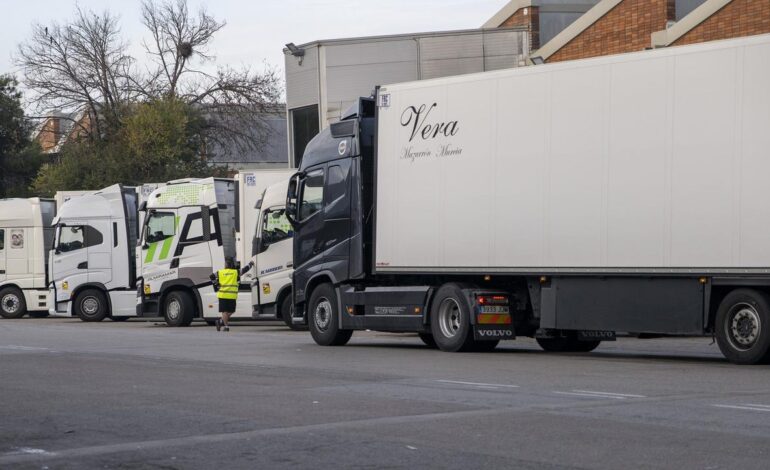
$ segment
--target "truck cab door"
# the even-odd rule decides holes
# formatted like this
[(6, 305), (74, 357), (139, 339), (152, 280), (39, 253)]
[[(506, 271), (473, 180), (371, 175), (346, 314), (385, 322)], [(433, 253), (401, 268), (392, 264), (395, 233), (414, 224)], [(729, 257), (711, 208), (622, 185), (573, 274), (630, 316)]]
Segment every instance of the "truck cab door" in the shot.
[(294, 244), (295, 249), (294, 258), (295, 267), (304, 265), (309, 262), (318, 263), (322, 260), (324, 247), (327, 241), (324, 231), (323, 202), (324, 195), (325, 165), (321, 165), (307, 170), (298, 188), (298, 193), (296, 213), (297, 221), (302, 226), (301, 236), (297, 237)]
[(151, 211), (147, 214), (142, 232), (141, 249), (139, 259), (141, 266), (141, 275), (144, 279), (146, 292), (148, 289), (153, 293), (158, 292), (163, 282), (177, 277), (173, 272), (177, 266), (178, 262), (172, 262), (176, 243), (179, 218), (175, 210), (163, 209)]
[(109, 284), (112, 279), (112, 236), (110, 228), (111, 224), (109, 219), (105, 220), (93, 221), (89, 224), (84, 226), (87, 255), (87, 263), (88, 281), (92, 283), (99, 283), (109, 288)]
[(293, 269), (293, 229), (288, 221), (283, 206), (263, 211), (260, 231), (259, 244), (256, 265), (256, 270), (258, 278), (258, 283), (259, 300), (255, 299), (262, 305), (275, 303), (278, 295), (284, 287), (291, 284), (291, 276)]
[(72, 292), (79, 286), (88, 282), (88, 254), (86, 239), (85, 223), (78, 221), (69, 221), (65, 224), (59, 224), (56, 229), (54, 248), (52, 252), (50, 265), (51, 273), (51, 280), (56, 284), (56, 302), (64, 302), (69, 300)]

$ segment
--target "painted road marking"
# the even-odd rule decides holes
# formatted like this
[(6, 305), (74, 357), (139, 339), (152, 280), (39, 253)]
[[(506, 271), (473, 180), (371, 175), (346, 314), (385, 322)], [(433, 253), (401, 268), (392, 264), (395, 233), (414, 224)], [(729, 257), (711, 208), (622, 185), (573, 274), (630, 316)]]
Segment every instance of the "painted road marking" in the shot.
[(29, 351), (50, 351), (50, 348), (34, 347), (25, 346), (11, 345), (3, 345), (5, 346), (0, 346), (0, 349), (16, 350)]
[(713, 404), (713, 407), (731, 409), (755, 411), (770, 412), (770, 406), (766, 405), (750, 404), (732, 405), (722, 404)]
[(561, 395), (577, 396), (581, 397), (598, 398), (606, 398), (619, 400), (623, 400), (631, 398), (647, 398), (643, 395), (628, 394), (624, 394), (609, 392), (594, 391), (582, 390), (573, 390), (568, 392), (560, 391), (554, 391), (553, 393)]
[(447, 380), (437, 380), (437, 382), (442, 383), (452, 384), (465, 385), (486, 388), (519, 388), (519, 385), (503, 384), (482, 383), (472, 382), (459, 381)]

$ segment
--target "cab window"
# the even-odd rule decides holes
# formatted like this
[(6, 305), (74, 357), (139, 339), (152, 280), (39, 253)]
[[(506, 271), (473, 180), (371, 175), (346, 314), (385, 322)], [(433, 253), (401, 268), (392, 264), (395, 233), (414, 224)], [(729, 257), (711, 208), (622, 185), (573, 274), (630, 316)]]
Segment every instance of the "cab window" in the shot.
[(168, 212), (153, 212), (147, 220), (145, 232), (145, 241), (148, 243), (153, 243), (161, 241), (174, 236), (175, 234), (175, 214)]
[(57, 252), (69, 252), (92, 246), (101, 245), (104, 241), (102, 233), (90, 226), (59, 226), (58, 233)]
[(299, 216), (300, 220), (306, 219), (321, 210), (323, 198), (324, 174), (322, 170), (317, 170), (308, 175), (304, 182), (300, 199)]
[(62, 252), (69, 252), (81, 249), (85, 247), (85, 235), (83, 226), (63, 226), (59, 228), (58, 238), (57, 251)]
[(265, 251), (270, 245), (293, 237), (293, 230), (290, 223), (286, 217), (284, 209), (270, 211), (266, 211), (263, 217), (261, 236), (262, 240), (261, 252)]

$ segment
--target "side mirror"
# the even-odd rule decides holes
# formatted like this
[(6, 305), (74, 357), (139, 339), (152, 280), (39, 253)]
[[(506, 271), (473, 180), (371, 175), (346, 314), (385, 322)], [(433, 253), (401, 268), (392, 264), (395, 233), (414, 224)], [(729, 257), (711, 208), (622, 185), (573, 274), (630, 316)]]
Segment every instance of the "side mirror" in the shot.
[(304, 176), (304, 173), (298, 172), (292, 176), (289, 182), (287, 193), (286, 207), (285, 214), (290, 224), (295, 228), (297, 227), (298, 223), (295, 216), (297, 212), (297, 203), (299, 183), (300, 178)]
[(252, 241), (252, 257), (258, 255), (261, 245), (261, 238), (257, 237), (255, 237)]

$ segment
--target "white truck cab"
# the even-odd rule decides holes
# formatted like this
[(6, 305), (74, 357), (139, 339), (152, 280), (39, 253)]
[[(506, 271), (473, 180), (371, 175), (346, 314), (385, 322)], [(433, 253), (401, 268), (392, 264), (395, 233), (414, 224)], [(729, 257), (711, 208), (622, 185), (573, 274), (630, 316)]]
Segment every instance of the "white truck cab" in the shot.
[(10, 199), (0, 200), (0, 315), (4, 318), (20, 318), (28, 313), (32, 315), (44, 314), (48, 311), (47, 294), (48, 254), (53, 242), (53, 230), (50, 226), (56, 214), (56, 205), (53, 200), (34, 198), (28, 199)]
[(170, 181), (166, 186), (153, 191), (139, 210), (144, 221), (140, 242), (136, 252), (139, 280), (137, 287), (137, 311), (140, 316), (163, 316), (169, 326), (187, 326), (196, 318), (216, 318), (218, 314), (218, 302), (210, 278), (211, 274), (224, 267), (225, 257), (235, 257), (235, 233), (234, 229), (236, 185), (232, 179), (206, 178)]
[[(177, 180), (151, 193), (140, 209), (140, 219), (144, 221), (141, 240), (137, 252), (137, 261), (139, 282), (137, 286), (137, 310), (140, 316), (162, 316), (169, 326), (188, 326), (196, 317), (212, 323), (219, 317), (218, 300), (209, 276), (223, 268), (228, 257), (245, 266), (250, 259), (248, 255), (255, 228), (256, 201), (267, 186), (288, 177), (294, 171), (288, 170), (241, 171), (235, 179), (210, 178)], [(256, 273), (253, 267), (241, 276), (241, 290), (232, 319), (253, 319), (251, 299), (248, 293)]]
[(286, 217), (285, 210), (286, 197), (289, 179), (266, 188), (256, 207), (258, 211), (252, 253), (257, 278), (253, 281), (251, 293), (254, 315), (258, 318), (277, 318), (282, 320), (292, 329), (306, 329), (301, 326), (292, 324), (291, 315), (292, 304), (291, 297), (293, 266), (293, 236), (294, 230)]
[(100, 191), (74, 198), (64, 203), (54, 221), (56, 232), (54, 247), (50, 254), (51, 278), (50, 290), (51, 300), (49, 314), (56, 316), (77, 316), (84, 321), (100, 321), (107, 317), (119, 321), (135, 315), (135, 275), (134, 252), (138, 232), (137, 215), (137, 195), (135, 189), (114, 185)]

